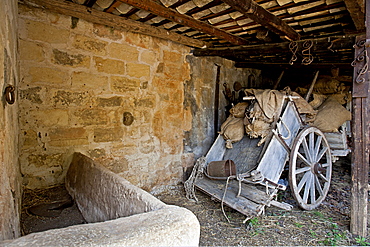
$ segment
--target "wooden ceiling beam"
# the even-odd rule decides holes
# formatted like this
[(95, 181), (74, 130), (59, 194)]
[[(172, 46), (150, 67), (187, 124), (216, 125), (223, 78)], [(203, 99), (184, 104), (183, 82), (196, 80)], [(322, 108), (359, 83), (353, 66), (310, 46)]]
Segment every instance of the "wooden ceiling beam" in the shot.
[(301, 35), (297, 32), (281, 19), (265, 9), (258, 4), (251, 0), (221, 0), (254, 21), (274, 32), (279, 35), (285, 37), (290, 40), (299, 40)]
[(359, 1), (351, 0), (344, 0), (346, 7), (350, 14), (355, 26), (358, 31), (362, 31), (365, 30), (365, 15), (363, 11), (363, 9), (358, 2)]
[(335, 66), (336, 67), (344, 69), (352, 69), (351, 62), (334, 62), (316, 63), (312, 63), (308, 65), (297, 64), (289, 65), (286, 61), (285, 63), (281, 62), (274, 62), (276, 63), (270, 62), (236, 62), (234, 66), (237, 68), (250, 68), (263, 69), (267, 69), (273, 67), (279, 67), (287, 69), (292, 68), (331, 68)]
[(161, 28), (154, 27), (150, 25), (132, 20), (96, 10), (85, 6), (67, 1), (53, 0), (24, 0), (19, 2), (35, 7), (38, 7), (62, 14), (78, 18), (80, 18), (93, 23), (109, 26), (122, 31), (128, 31), (147, 35), (168, 40), (188, 46), (201, 48), (204, 47), (211, 46), (211, 44), (206, 42), (183, 36), (174, 32), (168, 31)]
[(249, 43), (244, 39), (238, 36), (229, 33), (213, 26), (204, 22), (199, 21), (192, 18), (186, 15), (181, 14), (171, 9), (165, 7), (157, 3), (152, 0), (139, 0), (141, 1), (133, 0), (119, 0), (119, 1), (152, 13), (182, 25), (190, 27), (194, 29), (225, 40), (235, 45), (241, 45)]
[[(237, 47), (227, 48), (214, 48), (194, 49), (193, 55), (198, 56), (229, 56), (244, 55), (248, 56), (257, 55), (273, 55), (286, 52), (290, 52), (289, 46), (290, 42), (283, 42), (281, 43), (276, 43), (260, 45), (241, 46)], [(330, 51), (334, 51), (339, 50), (348, 49), (352, 50), (355, 43), (355, 35), (349, 35), (347, 36), (337, 36), (315, 39), (310, 39), (313, 43), (312, 52)], [(298, 47), (302, 47), (302, 45), (306, 40), (297, 41)]]

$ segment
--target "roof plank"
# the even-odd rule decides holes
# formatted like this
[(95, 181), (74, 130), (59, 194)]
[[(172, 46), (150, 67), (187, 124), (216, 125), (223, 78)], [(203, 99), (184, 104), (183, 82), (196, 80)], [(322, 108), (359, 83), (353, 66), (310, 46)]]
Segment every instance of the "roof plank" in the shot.
[(252, 0), (223, 0), (223, 1), (249, 18), (262, 25), (281, 36), (285, 36), (290, 40), (299, 40), (300, 36), (297, 32), (282, 20), (256, 3)]
[(146, 24), (111, 14), (103, 12), (78, 4), (66, 1), (50, 0), (23, 0), (23, 3), (30, 5), (30, 6), (44, 8), (58, 13), (83, 19), (90, 22), (109, 26), (122, 31), (128, 31), (136, 33), (144, 34), (164, 39), (171, 40), (171, 41), (189, 46), (198, 48), (212, 46), (208, 43), (203, 41), (197, 40), (169, 31)]
[(213, 26), (209, 24), (196, 20), (186, 15), (178, 13), (178, 12), (171, 9), (165, 7), (151, 0), (143, 0), (139, 1), (135, 0), (118, 0), (131, 5), (137, 8), (139, 8), (160, 16), (172, 21), (180, 24), (186, 26), (190, 27), (194, 29), (223, 39), (235, 45), (242, 45), (248, 43), (246, 40), (238, 36), (229, 33)]

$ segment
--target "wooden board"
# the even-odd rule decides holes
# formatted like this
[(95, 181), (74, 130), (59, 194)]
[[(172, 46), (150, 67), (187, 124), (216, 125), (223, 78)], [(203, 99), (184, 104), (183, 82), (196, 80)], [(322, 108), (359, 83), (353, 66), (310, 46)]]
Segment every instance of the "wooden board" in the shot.
[[(226, 194), (224, 198), (224, 204), (230, 207), (247, 216), (256, 216), (262, 213), (264, 209), (265, 205), (269, 205), (271, 199), (269, 195), (258, 189), (254, 186), (243, 183), (242, 184), (241, 196), (237, 197), (238, 189), (238, 182), (235, 180), (230, 180)], [(206, 177), (198, 178), (195, 183), (195, 187), (201, 191), (220, 201), (222, 201), (224, 193), (226, 182), (225, 180), (212, 180)]]
[(257, 166), (257, 161), (261, 155), (262, 147), (258, 147), (257, 144), (261, 138), (249, 138), (246, 134), (240, 142), (233, 143), (233, 149), (227, 149), (225, 145), (226, 143), (222, 135), (219, 135), (211, 147), (206, 156), (206, 160), (207, 164), (212, 161), (217, 161), (231, 159), (229, 160), (233, 160), (236, 165), (238, 173), (243, 173), (249, 171)]
[[(273, 136), (264, 153), (262, 158), (258, 165), (257, 170), (261, 171), (262, 175), (275, 183), (278, 183), (278, 181), (284, 168), (286, 162), (289, 156), (283, 145), (277, 140), (276, 136)], [(281, 118), (287, 127), (290, 131), (290, 135), (284, 124), (282, 124), (280, 120), (277, 125), (277, 132), (284, 137), (290, 137), (284, 140), (289, 147), (291, 147), (296, 136), (301, 126), (301, 121), (295, 106), (292, 102), (289, 102), (286, 107), (284, 112), (281, 117)]]
[(245, 134), (242, 140), (238, 142), (233, 144), (233, 149), (226, 149), (223, 159), (225, 160), (229, 159), (233, 160), (237, 167), (238, 174), (244, 173), (257, 167), (257, 160), (259, 159), (263, 146), (257, 146), (257, 144), (260, 140), (260, 138), (250, 138)]

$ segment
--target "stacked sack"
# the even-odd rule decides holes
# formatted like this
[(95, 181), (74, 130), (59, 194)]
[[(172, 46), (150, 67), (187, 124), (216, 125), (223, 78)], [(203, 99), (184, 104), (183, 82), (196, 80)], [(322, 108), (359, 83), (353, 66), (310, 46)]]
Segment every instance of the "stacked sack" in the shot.
[(246, 108), (250, 105), (246, 102), (242, 102), (237, 104), (231, 109), (230, 110), (230, 115), (226, 120), (221, 126), (221, 131), (218, 133), (222, 135), (226, 142), (226, 148), (233, 148), (232, 143), (239, 142), (244, 136), (244, 120)]

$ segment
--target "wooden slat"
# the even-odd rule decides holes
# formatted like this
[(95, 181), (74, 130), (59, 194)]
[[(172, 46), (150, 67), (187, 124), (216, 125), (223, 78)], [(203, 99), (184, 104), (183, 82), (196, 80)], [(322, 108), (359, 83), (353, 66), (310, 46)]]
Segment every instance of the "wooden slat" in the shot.
[(30, 5), (35, 7), (38, 6), (42, 8), (62, 14), (79, 18), (95, 23), (109, 26), (122, 31), (128, 31), (147, 35), (164, 39), (170, 40), (174, 42), (182, 44), (193, 47), (203, 47), (210, 46), (209, 43), (197, 40), (180, 35), (176, 33), (172, 32), (143, 23), (138, 22), (111, 14), (95, 10), (81, 5), (66, 1), (48, 0), (24, 0), (23, 2)]
[[(241, 213), (247, 216), (256, 216), (262, 213), (264, 205), (259, 204), (252, 201), (246, 198), (245, 195), (237, 198), (237, 194), (238, 190), (234, 188), (236, 187), (235, 182), (231, 180), (229, 184), (234, 184), (233, 186), (229, 186), (226, 194), (223, 201), (225, 205), (236, 210)], [(207, 178), (198, 178), (195, 183), (196, 188), (216, 199), (221, 202), (223, 197), (226, 181), (211, 180)], [(246, 185), (244, 183), (242, 191), (244, 191), (251, 195), (254, 193), (244, 186)], [(257, 198), (256, 196), (256, 200), (266, 201), (262, 198)], [(250, 188), (254, 189), (253, 187)], [(258, 193), (255, 194), (258, 195)]]
[(349, 12), (351, 16), (355, 26), (357, 30), (361, 31), (365, 29), (365, 15), (361, 7), (357, 1), (353, 0), (344, 0), (344, 1)]
[(116, 8), (122, 3), (115, 1), (113, 1), (111, 5), (110, 4), (109, 8), (106, 9), (105, 12), (110, 13), (112, 13), (115, 9)]
[(212, 26), (212, 25), (196, 20), (186, 15), (181, 14), (171, 9), (165, 7), (151, 0), (143, 0), (139, 1), (133, 0), (118, 0), (122, 2), (129, 4), (133, 6), (152, 13), (182, 25), (190, 27), (194, 29), (225, 40), (235, 45), (240, 45), (248, 43), (245, 39), (241, 38), (238, 36), (234, 35)]
[(256, 22), (276, 33), (279, 35), (284, 36), (291, 40), (299, 40), (300, 36), (296, 31), (279, 18), (256, 3), (252, 0), (222, 0), (226, 3), (232, 7), (245, 15)]

